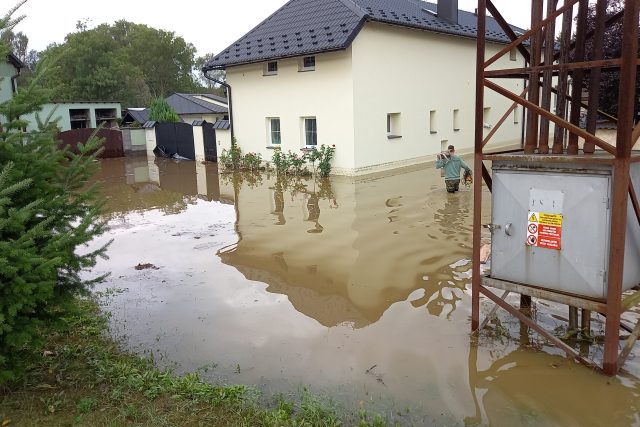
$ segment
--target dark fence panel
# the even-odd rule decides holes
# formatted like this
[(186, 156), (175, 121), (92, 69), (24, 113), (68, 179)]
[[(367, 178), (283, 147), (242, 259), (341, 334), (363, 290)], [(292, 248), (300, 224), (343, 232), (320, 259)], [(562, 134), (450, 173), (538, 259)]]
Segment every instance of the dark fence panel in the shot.
[(99, 138), (104, 140), (103, 145), (104, 149), (99, 158), (113, 158), (124, 157), (124, 152), (122, 131), (114, 129), (101, 129), (83, 128), (62, 132), (57, 135), (60, 142), (61, 147), (69, 146), (72, 152), (79, 154), (78, 144), (85, 144), (94, 134)]
[(204, 144), (205, 160), (211, 162), (217, 162), (217, 153), (216, 132), (213, 124), (205, 122), (203, 125), (203, 136)]
[(184, 123), (155, 123), (156, 141), (157, 147), (162, 147), (164, 152), (171, 154), (177, 153), (179, 155), (188, 159), (195, 160), (195, 150), (192, 125)]

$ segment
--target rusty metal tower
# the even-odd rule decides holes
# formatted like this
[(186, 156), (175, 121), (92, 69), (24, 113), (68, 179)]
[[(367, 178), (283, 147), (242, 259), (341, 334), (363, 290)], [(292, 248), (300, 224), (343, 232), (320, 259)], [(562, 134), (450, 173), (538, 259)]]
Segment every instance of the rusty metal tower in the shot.
[[(531, 30), (517, 34), (490, 0), (479, 0), (476, 96), (473, 268), (472, 291), (472, 330), (480, 330), (486, 323), (480, 324), (480, 296), (484, 295), (495, 304), (494, 310), (501, 307), (572, 357), (588, 366), (598, 366), (607, 375), (615, 375), (624, 363), (640, 334), (640, 321), (633, 327), (621, 323), (621, 315), (640, 303), (640, 258), (640, 207), (634, 185), (640, 185), (640, 153), (631, 150), (640, 137), (640, 125), (634, 125), (638, 55), (640, 0), (625, 0), (623, 11), (607, 16), (607, 0), (598, 0), (590, 16), (588, 0), (563, 0), (531, 1)], [(569, 323), (578, 324), (578, 310), (582, 309), (582, 328), (589, 328), (593, 311), (606, 316), (604, 355), (600, 366), (542, 327), (523, 311), (531, 302), (532, 297), (569, 305)], [(518, 105), (525, 109), (526, 117), (524, 147), (516, 151), (489, 152), (487, 144)], [(492, 272), (483, 277), (480, 270), (482, 191), (483, 180), (492, 193)], [(485, 90), (493, 91), (513, 101), (513, 105), (487, 134), (483, 124)], [(599, 104), (602, 76), (612, 72), (619, 73), (618, 115), (614, 117), (600, 110)], [(486, 24), (488, 11), (512, 41), (487, 59)], [(622, 25), (623, 36), (620, 57), (604, 59), (604, 33), (613, 25)], [(516, 48), (527, 62), (526, 68), (494, 69), (496, 61)], [(596, 136), (598, 117), (604, 117), (618, 125), (615, 145)], [(580, 218), (580, 209), (602, 210), (601, 219), (588, 228)], [(524, 79), (527, 83), (524, 93), (514, 93), (499, 84), (504, 79)], [(592, 268), (591, 257), (598, 251), (588, 251), (585, 246), (602, 250), (602, 268)], [(509, 293), (521, 294), (520, 309), (505, 300)], [(577, 193), (592, 195), (602, 206), (588, 203), (576, 197)], [(620, 340), (621, 327), (631, 333), (625, 343)], [(520, 204), (522, 210), (504, 215), (504, 210)], [(592, 46), (592, 56), (586, 56), (586, 45)], [(505, 192), (510, 192), (508, 202), (502, 202)], [(493, 173), (486, 167), (485, 162), (492, 162)], [(576, 24), (574, 42), (572, 38), (574, 16)], [(556, 27), (561, 35), (556, 39)], [(555, 109), (551, 105), (555, 94)]]

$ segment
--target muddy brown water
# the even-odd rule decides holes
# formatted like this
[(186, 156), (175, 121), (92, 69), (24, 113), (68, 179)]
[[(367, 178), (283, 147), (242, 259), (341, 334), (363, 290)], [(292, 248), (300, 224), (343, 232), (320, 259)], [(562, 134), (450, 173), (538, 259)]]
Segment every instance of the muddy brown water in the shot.
[[(112, 313), (112, 331), (127, 347), (183, 372), (206, 367), (202, 376), (213, 381), (251, 385), (263, 390), (266, 397), (282, 393), (295, 396), (305, 388), (330, 397), (349, 412), (362, 408), (403, 425), (640, 425), (640, 354), (638, 347), (618, 378), (607, 378), (571, 361), (503, 312), (477, 340), (470, 337), (470, 277), (472, 193), (467, 188), (455, 195), (446, 194), (439, 173), (430, 167), (366, 179), (333, 178), (329, 180), (280, 179), (268, 174), (220, 174), (215, 165), (139, 158), (103, 160), (100, 178), (108, 203), (111, 231), (94, 244), (113, 239), (108, 260), (100, 261), (93, 273), (111, 272), (111, 277), (95, 289), (105, 295), (105, 305)], [(560, 333), (566, 325), (566, 307), (538, 302), (537, 320)], [(601, 357), (601, 345), (574, 344), (593, 357)], [(600, 333), (603, 323), (597, 318), (592, 327)], [(139, 263), (158, 267), (135, 270)], [(485, 223), (489, 223), (489, 210), (483, 213)], [(491, 308), (485, 300), (483, 312)]]

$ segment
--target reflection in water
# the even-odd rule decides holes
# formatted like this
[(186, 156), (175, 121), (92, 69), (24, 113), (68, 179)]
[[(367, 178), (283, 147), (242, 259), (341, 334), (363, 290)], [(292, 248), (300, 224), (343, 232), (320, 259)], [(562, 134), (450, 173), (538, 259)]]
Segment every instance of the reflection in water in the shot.
[[(110, 300), (114, 334), (125, 335), (131, 348), (162, 355), (162, 360), (188, 370), (216, 363), (213, 380), (258, 385), (273, 393), (299, 390), (300, 384), (327, 392), (351, 408), (361, 404), (375, 412), (387, 412), (392, 423), (420, 425), (638, 425), (638, 358), (632, 358), (621, 377), (611, 381), (563, 358), (512, 319), (504, 321), (501, 339), (490, 337), (479, 347), (469, 343), (469, 295), (472, 192), (445, 193), (438, 172), (429, 168), (361, 181), (335, 177), (330, 180), (284, 179), (268, 174), (219, 174), (215, 165), (136, 158), (102, 161), (102, 176), (113, 231), (102, 239), (115, 239), (107, 259), (99, 262), (96, 273), (113, 272), (102, 288), (115, 287), (128, 290)], [(544, 305), (544, 310), (554, 315), (538, 319), (550, 328), (566, 308)], [(154, 263), (160, 270), (137, 271), (132, 267), (141, 262)]]
[[(219, 255), (224, 263), (236, 267), (247, 279), (267, 282), (269, 292), (287, 295), (297, 310), (328, 326), (347, 324), (361, 328), (377, 321), (392, 304), (404, 300), (419, 288), (424, 295), (411, 303), (417, 307), (425, 306), (430, 314), (440, 316), (446, 308), (446, 315), (450, 317), (464, 292), (468, 278), (448, 266), (469, 253), (463, 241), (470, 232), (461, 226), (468, 214), (469, 194), (459, 196), (454, 203), (440, 193), (426, 194), (421, 187), (412, 186), (413, 174), (396, 175), (385, 179), (359, 183), (266, 176), (264, 186), (245, 186), (237, 193), (238, 183), (244, 179), (242, 174), (234, 174), (221, 189), (222, 194), (234, 194), (239, 215), (237, 227), (241, 240), (229, 250), (220, 251)], [(442, 224), (425, 220), (427, 212), (434, 211), (443, 217)], [(403, 190), (406, 195), (383, 198), (387, 189), (392, 191)], [(459, 237), (443, 241), (442, 236), (453, 228)], [(381, 207), (389, 209), (386, 222), (379, 216)], [(438, 244), (430, 248), (425, 244), (428, 239), (438, 240)], [(266, 203), (260, 203), (267, 188), (271, 190)], [(269, 218), (269, 213), (277, 217), (275, 224)], [(304, 224), (313, 223), (311, 230)]]

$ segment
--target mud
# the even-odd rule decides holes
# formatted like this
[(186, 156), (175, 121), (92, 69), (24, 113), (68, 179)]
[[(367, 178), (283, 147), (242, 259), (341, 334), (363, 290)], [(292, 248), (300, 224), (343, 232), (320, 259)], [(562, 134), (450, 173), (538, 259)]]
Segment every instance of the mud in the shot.
[[(111, 278), (97, 290), (116, 288), (125, 291), (109, 293), (108, 308), (113, 313), (112, 330), (131, 350), (153, 355), (159, 363), (185, 371), (209, 367), (204, 374), (215, 381), (255, 385), (268, 395), (298, 392), (304, 387), (329, 395), (345, 408), (361, 408), (384, 414), (394, 423), (424, 425), (640, 425), (640, 359), (637, 348), (620, 376), (611, 380), (567, 359), (502, 311), (479, 338), (470, 337), (470, 301), (472, 193), (464, 188), (456, 195), (447, 194), (438, 170), (427, 168), (361, 180), (334, 178), (330, 180), (280, 179), (268, 174), (219, 174), (215, 165), (131, 158), (102, 161), (102, 176), (112, 229), (101, 241), (113, 238), (108, 260), (100, 262), (93, 274), (111, 272)], [(562, 335), (567, 308), (539, 302), (534, 313), (539, 321)], [(602, 345), (575, 341), (575, 346), (595, 358), (601, 357)], [(131, 267), (142, 261), (160, 268), (136, 270)], [(600, 318), (592, 324), (596, 334), (604, 327)], [(484, 212), (484, 222), (489, 223), (489, 211)]]

